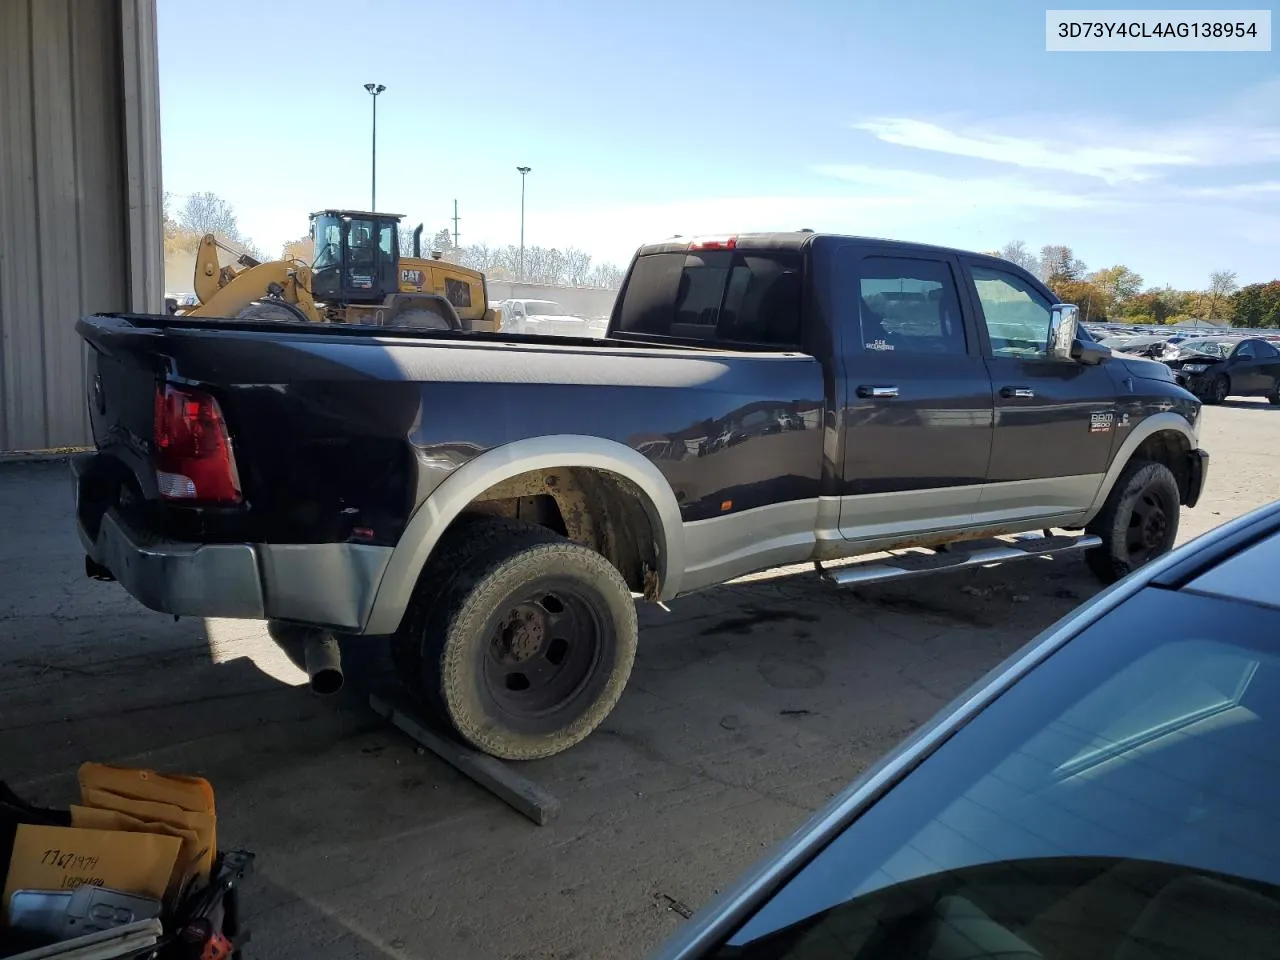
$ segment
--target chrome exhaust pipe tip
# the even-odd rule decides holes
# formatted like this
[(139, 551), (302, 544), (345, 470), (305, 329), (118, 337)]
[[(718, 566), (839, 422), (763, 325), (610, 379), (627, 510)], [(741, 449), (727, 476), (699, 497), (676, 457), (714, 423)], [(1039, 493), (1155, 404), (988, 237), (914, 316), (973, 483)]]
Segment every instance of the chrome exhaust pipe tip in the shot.
[(313, 630), (308, 632), (304, 644), (304, 662), (311, 690), (318, 695), (328, 696), (338, 693), (344, 685), (344, 681), (339, 644), (333, 633), (322, 630)]

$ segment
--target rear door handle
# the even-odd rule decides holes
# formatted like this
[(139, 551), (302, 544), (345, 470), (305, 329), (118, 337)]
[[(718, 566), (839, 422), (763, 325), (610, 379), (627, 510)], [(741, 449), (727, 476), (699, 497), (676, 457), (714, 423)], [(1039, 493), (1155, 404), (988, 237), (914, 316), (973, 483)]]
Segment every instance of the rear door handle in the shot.
[(1018, 386), (1006, 386), (1000, 389), (1000, 396), (1007, 399), (1011, 398), (1026, 399), (1031, 399), (1035, 397), (1034, 391), (1030, 388)]
[(857, 397), (866, 398), (885, 399), (899, 397), (899, 387), (891, 385), (872, 386), (874, 385), (859, 385), (856, 390)]

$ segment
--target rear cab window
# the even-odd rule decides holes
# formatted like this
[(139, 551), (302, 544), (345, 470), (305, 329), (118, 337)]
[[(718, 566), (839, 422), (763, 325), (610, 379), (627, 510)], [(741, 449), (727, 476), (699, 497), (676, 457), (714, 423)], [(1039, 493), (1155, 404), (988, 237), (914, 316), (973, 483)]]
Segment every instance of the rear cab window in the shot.
[(644, 253), (635, 262), (621, 294), (611, 334), (638, 339), (654, 339), (699, 344), (795, 350), (802, 344), (801, 302), (803, 254), (798, 250), (717, 249)]

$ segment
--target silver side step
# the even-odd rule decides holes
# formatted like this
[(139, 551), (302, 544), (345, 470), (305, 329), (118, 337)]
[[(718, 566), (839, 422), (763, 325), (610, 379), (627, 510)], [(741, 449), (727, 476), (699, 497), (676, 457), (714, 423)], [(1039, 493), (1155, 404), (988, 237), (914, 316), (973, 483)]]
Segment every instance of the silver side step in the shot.
[(815, 561), (815, 567), (824, 580), (839, 586), (873, 583), (932, 573), (974, 568), (1033, 558), (1072, 552), (1101, 546), (1102, 542), (1098, 536), (1086, 534), (1046, 536), (1040, 533), (1028, 533), (1008, 537), (956, 543), (934, 553), (906, 552), (887, 558), (869, 560), (834, 568), (824, 568), (820, 561)]

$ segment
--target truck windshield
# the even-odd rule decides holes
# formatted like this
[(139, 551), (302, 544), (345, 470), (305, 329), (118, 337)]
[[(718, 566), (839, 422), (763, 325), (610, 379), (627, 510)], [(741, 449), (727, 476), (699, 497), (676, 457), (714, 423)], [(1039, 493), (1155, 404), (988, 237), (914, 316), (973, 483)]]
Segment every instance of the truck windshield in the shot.
[(535, 316), (566, 316), (565, 310), (557, 303), (549, 301), (525, 301), (525, 308), (528, 315)]
[(637, 258), (625, 283), (617, 311), (616, 333), (730, 344), (754, 344), (793, 348), (800, 344), (801, 254), (797, 251), (736, 251), (674, 252), (648, 254)]
[(341, 225), (338, 217), (326, 215), (317, 217), (314, 222), (314, 259), (312, 265), (313, 270), (337, 265), (340, 261), (341, 233)]

